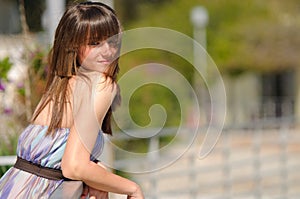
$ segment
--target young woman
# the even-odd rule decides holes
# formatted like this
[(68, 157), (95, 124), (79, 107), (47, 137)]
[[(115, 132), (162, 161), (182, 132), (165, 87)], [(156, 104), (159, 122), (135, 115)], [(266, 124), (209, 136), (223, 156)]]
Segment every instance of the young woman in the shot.
[(74, 5), (68, 8), (61, 19), (56, 30), (54, 44), (49, 54), (49, 73), (45, 92), (35, 111), (31, 124), (20, 134), (17, 150), (17, 162), (0, 180), (0, 198), (49, 198), (55, 189), (65, 180), (81, 180), (86, 186), (81, 197), (108, 198), (108, 192), (112, 192), (127, 195), (129, 199), (144, 199), (141, 189), (136, 183), (107, 171), (97, 160), (102, 151), (103, 143), (103, 133), (111, 134), (110, 118), (113, 107), (119, 100), (118, 86), (115, 82), (118, 71), (118, 58), (120, 46), (120, 37), (121, 29), (119, 21), (111, 8), (101, 3), (91, 2), (86, 2)]

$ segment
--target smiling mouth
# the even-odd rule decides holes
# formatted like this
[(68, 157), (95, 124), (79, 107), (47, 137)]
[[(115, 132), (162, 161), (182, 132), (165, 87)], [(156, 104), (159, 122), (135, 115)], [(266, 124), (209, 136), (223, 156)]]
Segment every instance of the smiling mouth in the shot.
[(112, 62), (109, 60), (102, 60), (97, 62), (105, 64), (110, 64)]

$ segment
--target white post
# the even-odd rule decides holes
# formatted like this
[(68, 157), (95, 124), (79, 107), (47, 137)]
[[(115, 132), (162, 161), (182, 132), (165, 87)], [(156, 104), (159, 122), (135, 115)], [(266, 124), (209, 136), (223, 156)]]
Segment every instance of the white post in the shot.
[[(193, 26), (193, 38), (194, 36), (193, 49), (194, 62), (193, 64), (196, 69), (194, 77), (194, 88), (201, 107), (200, 110), (200, 115), (195, 115), (198, 113), (193, 113), (193, 117), (195, 117), (194, 121), (200, 121), (202, 125), (207, 123), (207, 115), (204, 109), (206, 106), (206, 88), (203, 80), (207, 78), (207, 66), (206, 43), (206, 26), (208, 22), (208, 14), (205, 8), (201, 6), (195, 6), (191, 11), (190, 16), (191, 22)], [(190, 198), (194, 198), (197, 193), (198, 188), (195, 184), (190, 187)], [(194, 154), (195, 152), (193, 148), (192, 153), (190, 160), (192, 171), (196, 171), (195, 170), (195, 156)], [(190, 174), (190, 181), (195, 183), (196, 179), (196, 175), (192, 172)], [(199, 77), (201, 74), (203, 81)], [(202, 48), (199, 47), (199, 44), (201, 44)], [(198, 109), (193, 109), (196, 110)]]
[(46, 10), (43, 17), (43, 25), (47, 33), (48, 41), (50, 43), (52, 43), (54, 39), (54, 37), (55, 31), (61, 17), (65, 10), (65, 1), (63, 0), (46, 0)]
[[(196, 119), (195, 121), (201, 121), (202, 125), (207, 123), (207, 118), (208, 116), (205, 110), (204, 110), (206, 106), (207, 96), (206, 87), (203, 80), (205, 80), (206, 80), (207, 76), (207, 64), (206, 41), (206, 26), (208, 22), (208, 13), (206, 9), (204, 7), (200, 6), (196, 6), (191, 10), (190, 17), (192, 24), (194, 28), (193, 35), (195, 41), (194, 42), (194, 51), (193, 49), (194, 55), (194, 67), (195, 67), (199, 70), (200, 74), (196, 71), (194, 78), (194, 88), (198, 98), (200, 102), (201, 107), (200, 112), (201, 116), (195, 115), (194, 113), (193, 117), (200, 117), (200, 120)], [(203, 49), (199, 48), (198, 43), (202, 45)], [(199, 75), (201, 75), (203, 79), (199, 79)]]
[(196, 43), (194, 43), (194, 65), (199, 68), (204, 78), (206, 78), (207, 72), (207, 65), (206, 46), (206, 28), (208, 21), (208, 13), (206, 9), (204, 7), (200, 6), (195, 6), (191, 11), (191, 21), (194, 27), (193, 35), (194, 39), (196, 42), (200, 43), (204, 50), (200, 49), (196, 47)]
[(96, 2), (100, 2), (105, 4), (109, 6), (114, 9), (114, 1), (112, 0), (93, 0)]

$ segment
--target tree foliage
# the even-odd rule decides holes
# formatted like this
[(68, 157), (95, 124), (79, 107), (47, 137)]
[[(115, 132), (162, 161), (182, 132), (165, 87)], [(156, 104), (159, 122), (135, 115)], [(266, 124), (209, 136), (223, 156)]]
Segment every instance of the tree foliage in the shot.
[(191, 36), (193, 28), (190, 21), (190, 12), (193, 7), (199, 5), (205, 6), (209, 13), (209, 23), (207, 27), (207, 46), (208, 52), (212, 57), (222, 72), (236, 73), (249, 70), (259, 72), (265, 72), (277, 70), (284, 70), (289, 68), (298, 66), (300, 62), (298, 58), (300, 47), (300, 38), (297, 36), (300, 31), (300, 7), (297, 0), (290, 0), (286, 1), (274, 0), (265, 1), (257, 0), (245, 0), (241, 1), (231, 0), (191, 0), (187, 1), (177, 0), (168, 1), (163, 4), (149, 4), (143, 8), (142, 13), (129, 23), (127, 22), (125, 28), (130, 28), (146, 26), (156, 26), (168, 28), (176, 30)]
[(47, 1), (43, 0), (34, 0), (36, 1), (28, 0), (24, 0), (24, 4), (26, 17), (28, 26), (29, 26), (30, 31), (35, 32), (37, 32), (43, 30), (42, 23), (42, 15), (46, 8), (45, 2)]
[(11, 68), (12, 64), (9, 59), (9, 57), (5, 57), (4, 59), (0, 60), (0, 79), (2, 79), (7, 80), (7, 76), (9, 71)]

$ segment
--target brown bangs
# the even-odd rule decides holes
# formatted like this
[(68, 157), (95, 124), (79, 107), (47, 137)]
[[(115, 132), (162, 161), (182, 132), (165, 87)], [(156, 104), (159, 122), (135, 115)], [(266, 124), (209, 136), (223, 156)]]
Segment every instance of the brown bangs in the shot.
[[(86, 39), (86, 43), (84, 44), (91, 43), (102, 41), (119, 34), (121, 31), (119, 22), (117, 18), (109, 12), (105, 11), (103, 7), (99, 8), (100, 7), (90, 7), (90, 12), (87, 12), (87, 16), (83, 16), (88, 22), (89, 26), (86, 30), (88, 31), (88, 34), (82, 34), (84, 35), (88, 35), (88, 38), (84, 38)], [(99, 15), (103, 17), (100, 18)]]

